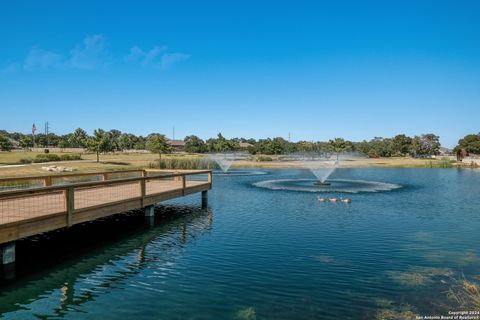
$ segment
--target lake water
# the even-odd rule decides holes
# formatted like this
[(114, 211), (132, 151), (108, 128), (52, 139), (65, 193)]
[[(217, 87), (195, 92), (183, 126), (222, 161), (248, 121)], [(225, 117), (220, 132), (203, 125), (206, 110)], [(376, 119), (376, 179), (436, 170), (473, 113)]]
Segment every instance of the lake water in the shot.
[(209, 193), (209, 209), (199, 209), (200, 195), (191, 196), (159, 206), (155, 225), (150, 226), (140, 214), (132, 214), (116, 217), (38, 239), (18, 242), (17, 274), (5, 273), (0, 290), (0, 312), (8, 319), (270, 319), (409, 319), (417, 315), (439, 315), (458, 310), (480, 310), (480, 294), (475, 286), (480, 283), (480, 171), (449, 169), (338, 169), (331, 177), (339, 181), (350, 180), (374, 181), (400, 186), (386, 191), (350, 193), (332, 192), (324, 196), (351, 197), (352, 203), (318, 203), (317, 198), (321, 193), (269, 189), (256, 186), (260, 181), (282, 179), (310, 179), (312, 174), (304, 170), (268, 170), (266, 175), (214, 176), (214, 188)]

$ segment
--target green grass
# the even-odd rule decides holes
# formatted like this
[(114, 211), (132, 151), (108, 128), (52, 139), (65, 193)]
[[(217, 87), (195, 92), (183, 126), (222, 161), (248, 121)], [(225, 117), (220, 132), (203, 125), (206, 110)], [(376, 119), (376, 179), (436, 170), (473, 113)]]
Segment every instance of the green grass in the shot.
[(451, 160), (447, 158), (442, 158), (439, 160), (427, 160), (425, 166), (428, 168), (453, 168), (454, 166), (455, 161)]

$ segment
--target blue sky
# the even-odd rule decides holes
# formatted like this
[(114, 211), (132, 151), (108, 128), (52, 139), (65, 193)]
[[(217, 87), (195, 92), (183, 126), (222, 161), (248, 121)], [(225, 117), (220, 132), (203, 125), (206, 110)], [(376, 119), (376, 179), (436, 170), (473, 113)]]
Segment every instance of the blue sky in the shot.
[(39, 128), (48, 120), (54, 133), (64, 134), (80, 126), (90, 132), (99, 127), (141, 134), (160, 132), (170, 136), (174, 125), (177, 139), (192, 133), (206, 139), (221, 131), (227, 137), (243, 136), (256, 138), (291, 135), (292, 140), (324, 140), (339, 136), (356, 141), (378, 136), (389, 137), (401, 132), (410, 135), (432, 132), (440, 135), (443, 145), (453, 146), (462, 135), (480, 131), (480, 1), (300, 1), (42, 1), (0, 0), (0, 127), (9, 131), (29, 132), (33, 121)]

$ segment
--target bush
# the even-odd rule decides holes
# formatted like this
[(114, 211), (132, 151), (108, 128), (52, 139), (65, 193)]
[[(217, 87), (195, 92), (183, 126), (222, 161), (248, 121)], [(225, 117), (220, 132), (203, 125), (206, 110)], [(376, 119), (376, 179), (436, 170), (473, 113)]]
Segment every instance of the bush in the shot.
[(264, 162), (273, 161), (273, 158), (268, 156), (258, 156), (256, 159), (256, 161), (260, 162)]
[(21, 158), (19, 161), (19, 163), (24, 164), (28, 164), (33, 163), (33, 158)]
[(37, 163), (46, 162), (56, 161), (60, 161), (60, 157), (58, 155), (54, 154), (38, 154), (33, 161), (33, 162)]
[(375, 151), (377, 150), (371, 149), (368, 153), (368, 157), (371, 158), (379, 158), (379, 156), (377, 152)]
[(80, 154), (61, 154), (60, 157), (61, 161), (65, 161), (80, 160), (82, 159)]
[(38, 163), (49, 162), (60, 161), (64, 161), (81, 160), (82, 159), (80, 154), (63, 154), (59, 155), (55, 154), (39, 154), (34, 158), (20, 158), (19, 163), (23, 164)]

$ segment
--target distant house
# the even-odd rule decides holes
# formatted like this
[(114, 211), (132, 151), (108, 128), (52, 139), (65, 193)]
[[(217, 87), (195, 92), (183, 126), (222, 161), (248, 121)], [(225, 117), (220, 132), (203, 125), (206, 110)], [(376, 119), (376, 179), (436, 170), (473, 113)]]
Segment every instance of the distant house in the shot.
[(185, 149), (185, 142), (182, 140), (168, 140), (168, 142), (173, 149), (173, 151), (178, 151), (176, 152), (184, 151)]
[(439, 155), (442, 156), (449, 156), (453, 154), (453, 150), (448, 148), (442, 147), (440, 147), (439, 150)]
[(249, 147), (253, 147), (253, 145), (249, 143), (245, 142), (240, 142), (240, 144), (239, 142), (240, 148), (244, 149), (248, 149)]

